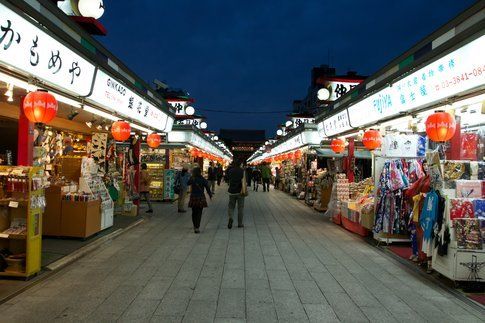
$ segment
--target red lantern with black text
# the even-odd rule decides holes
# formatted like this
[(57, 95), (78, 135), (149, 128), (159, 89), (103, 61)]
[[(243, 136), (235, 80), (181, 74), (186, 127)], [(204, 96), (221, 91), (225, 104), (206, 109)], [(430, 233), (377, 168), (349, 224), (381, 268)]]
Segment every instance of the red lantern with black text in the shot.
[(437, 111), (429, 116), (426, 120), (425, 124), (426, 128), (426, 132), (430, 140), (437, 142), (445, 142), (449, 140), (454, 136), (456, 129), (456, 122), (454, 116), (449, 113), (442, 111)]
[(378, 131), (374, 129), (370, 129), (364, 133), (362, 141), (365, 147), (369, 150), (374, 150), (380, 147), (382, 143), (382, 137), (379, 131)]
[(341, 139), (333, 139), (331, 143), (331, 148), (335, 153), (339, 154), (345, 151), (345, 141)]
[(28, 93), (25, 97), (23, 103), (23, 107), (24, 113), (28, 120), (34, 123), (42, 123), (44, 124), (48, 123), (56, 116), (58, 108), (58, 103), (53, 95), (44, 90), (37, 90), (37, 91)]
[(124, 121), (117, 121), (112, 124), (111, 131), (112, 134), (114, 139), (118, 141), (125, 141), (130, 137), (131, 133), (131, 127), (129, 123)]
[(156, 148), (160, 146), (161, 142), (161, 137), (160, 135), (156, 133), (153, 133), (147, 136), (147, 142), (148, 146), (152, 148)]

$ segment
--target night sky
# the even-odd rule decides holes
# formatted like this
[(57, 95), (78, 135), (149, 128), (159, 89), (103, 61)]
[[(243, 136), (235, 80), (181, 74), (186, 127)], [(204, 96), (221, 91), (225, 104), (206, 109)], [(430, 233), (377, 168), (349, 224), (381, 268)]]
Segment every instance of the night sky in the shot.
[[(195, 108), (231, 111), (291, 111), (293, 99), (303, 99), (310, 83), (311, 67), (331, 63), (342, 75), (350, 69), (369, 76), (475, 2), (470, 0), (345, 1), (297, 0), (236, 1), (194, 0), (161, 1), (147, 0), (105, 0), (106, 12), (100, 21), (108, 28), (108, 35), (99, 40), (136, 73), (149, 83), (156, 78), (167, 82), (172, 87), (185, 89), (196, 101)], [(255, 115), (202, 112), (208, 119), (209, 128), (213, 130), (224, 128), (266, 129), (268, 137), (274, 136), (277, 125), (285, 120), (285, 113)]]

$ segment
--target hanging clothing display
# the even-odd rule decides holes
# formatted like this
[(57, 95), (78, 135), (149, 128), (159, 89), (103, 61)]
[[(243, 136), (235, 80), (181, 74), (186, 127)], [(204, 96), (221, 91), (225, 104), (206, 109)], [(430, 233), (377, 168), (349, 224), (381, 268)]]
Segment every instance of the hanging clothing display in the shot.
[(435, 190), (431, 190), (426, 196), (423, 208), (420, 216), (419, 223), (423, 231), (423, 238), (422, 251), (429, 256), (433, 255), (432, 254), (432, 243), (434, 235), (433, 233), (438, 213), (439, 201), (438, 195)]
[(422, 165), (422, 161), (414, 159), (411, 160), (401, 159), (389, 160), (385, 161), (380, 177), (377, 198), (378, 198), (375, 221), (374, 232), (378, 233), (381, 232), (388, 234), (408, 234), (408, 229), (409, 215), (412, 214), (412, 207), (404, 196), (404, 190), (417, 181), (425, 175)]

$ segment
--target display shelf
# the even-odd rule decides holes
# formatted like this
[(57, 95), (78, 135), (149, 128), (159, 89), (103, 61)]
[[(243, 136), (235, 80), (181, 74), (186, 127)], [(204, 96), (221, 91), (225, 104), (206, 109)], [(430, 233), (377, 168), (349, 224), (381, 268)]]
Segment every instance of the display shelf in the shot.
[[(45, 205), (45, 200), (43, 184), (44, 170), (40, 167), (30, 167), (0, 166), (0, 171), (1, 181), (0, 189), (3, 199), (2, 203), (8, 207), (1, 208), (6, 216), (7, 214), (7, 226), (2, 227), (2, 232), (12, 228), (25, 226), (26, 230), (25, 234), (3, 234), (0, 240), (0, 247), (8, 249), (12, 254), (17, 255), (25, 254), (25, 258), (22, 265), (24, 270), (20, 272), (4, 271), (0, 272), (0, 277), (20, 277), (27, 278), (39, 272), (41, 267), (41, 252), (42, 216)], [(29, 184), (21, 188), (17, 187), (14, 189), (7, 183), (13, 175), (21, 178)], [(11, 201), (20, 203), (11, 205)]]

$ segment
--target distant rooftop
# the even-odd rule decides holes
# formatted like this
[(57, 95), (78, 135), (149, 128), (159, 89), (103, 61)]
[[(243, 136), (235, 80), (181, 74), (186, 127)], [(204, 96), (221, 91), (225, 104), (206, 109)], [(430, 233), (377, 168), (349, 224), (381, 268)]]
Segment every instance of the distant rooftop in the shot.
[(236, 129), (221, 129), (220, 132), (219, 137), (222, 139), (234, 141), (245, 142), (262, 142), (266, 141), (265, 130), (258, 130)]

